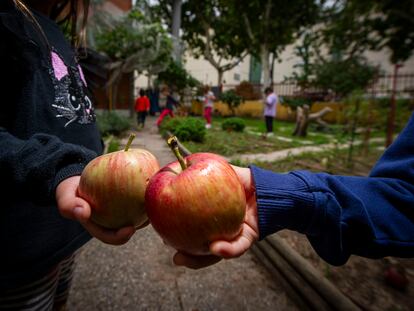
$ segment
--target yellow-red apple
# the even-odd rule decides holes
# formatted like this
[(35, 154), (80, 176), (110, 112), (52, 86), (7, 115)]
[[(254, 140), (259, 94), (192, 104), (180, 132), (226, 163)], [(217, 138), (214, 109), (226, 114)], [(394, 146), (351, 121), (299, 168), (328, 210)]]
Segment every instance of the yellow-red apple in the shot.
[(144, 205), (145, 197), (145, 191), (149, 180), (159, 169), (159, 165), (155, 156), (148, 151), (143, 149), (129, 149), (132, 138), (124, 150), (103, 155), (96, 158), (87, 165), (82, 173), (78, 190), (78, 195), (86, 200), (91, 206), (92, 213), (91, 218), (92, 221), (106, 228), (117, 229), (126, 226), (133, 226), (137, 227), (145, 223), (148, 219), (146, 214)]

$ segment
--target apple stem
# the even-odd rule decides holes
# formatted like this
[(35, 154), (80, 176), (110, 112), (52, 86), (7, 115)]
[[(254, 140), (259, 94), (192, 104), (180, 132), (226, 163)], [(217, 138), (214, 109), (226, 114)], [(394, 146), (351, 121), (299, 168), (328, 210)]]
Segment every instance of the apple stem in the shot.
[(131, 133), (129, 137), (128, 141), (124, 149), (125, 152), (128, 151), (132, 143), (136, 136), (135, 134)]
[(179, 150), (178, 144), (178, 140), (176, 136), (172, 136), (168, 138), (167, 143), (177, 158), (181, 166), (182, 170), (185, 170), (187, 167), (185, 160), (181, 154)]

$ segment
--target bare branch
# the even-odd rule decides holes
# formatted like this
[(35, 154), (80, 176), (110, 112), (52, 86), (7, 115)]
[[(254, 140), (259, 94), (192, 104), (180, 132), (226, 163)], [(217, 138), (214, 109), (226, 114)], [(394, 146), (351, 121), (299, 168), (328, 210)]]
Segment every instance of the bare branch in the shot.
[(251, 41), (255, 41), (255, 39), (250, 22), (246, 14), (247, 13), (243, 13), (243, 18), (249, 38)]
[(210, 28), (208, 24), (204, 21), (202, 21), (202, 24), (205, 31), (206, 42), (204, 52), (204, 57), (209, 61), (212, 66), (218, 70), (219, 70), (220, 66), (220, 64), (215, 60), (213, 55), (212, 53)]
[(243, 60), (248, 54), (246, 51), (240, 58), (233, 62), (222, 66), (221, 68), (223, 71), (227, 71), (232, 69), (237, 66), (240, 62), (244, 61)]

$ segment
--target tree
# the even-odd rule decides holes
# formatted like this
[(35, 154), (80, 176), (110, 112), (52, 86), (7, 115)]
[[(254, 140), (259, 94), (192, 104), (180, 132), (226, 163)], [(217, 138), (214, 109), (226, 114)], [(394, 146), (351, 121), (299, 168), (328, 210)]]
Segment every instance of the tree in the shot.
[[(151, 18), (144, 14), (138, 9), (134, 9), (126, 16), (118, 20), (114, 20), (111, 26), (103, 27), (96, 35), (96, 46), (99, 51), (103, 52), (110, 57), (111, 61), (108, 67), (111, 71), (111, 76), (107, 85), (113, 85), (115, 90), (113, 96), (115, 99), (117, 94), (117, 86), (123, 74), (136, 72), (141, 73), (146, 71), (151, 75), (157, 74), (167, 67), (171, 58), (172, 45), (171, 40), (163, 28), (160, 23), (152, 21)], [(133, 113), (132, 101), (130, 99), (130, 112)]]
[(315, 44), (317, 41), (317, 37), (310, 31), (305, 31), (301, 36), (300, 43), (295, 46), (294, 51), (294, 55), (300, 59), (300, 63), (294, 65), (293, 67), (297, 69), (288, 80), (292, 80), (296, 82), (300, 87), (302, 93), (306, 91), (312, 84), (312, 80), (314, 73), (314, 67), (315, 59), (317, 54)]
[(375, 0), (337, 0), (333, 6), (327, 8), (325, 12), (326, 22), (326, 26), (325, 36), (331, 43), (336, 42), (336, 46), (342, 45), (341, 50), (347, 50), (364, 51), (368, 49), (376, 50), (380, 50), (386, 47), (390, 49), (391, 53), (390, 61), (394, 64), (403, 62), (410, 58), (414, 50), (414, 4), (412, 0), (383, 0), (379, 1)]
[(307, 0), (293, 0), (289, 1), (277, 0), (268, 0), (264, 1), (260, 0), (246, 1), (221, 0), (222, 5), (226, 8), (225, 13), (232, 17), (232, 24), (238, 25), (239, 37), (244, 41), (244, 45), (247, 49), (249, 53), (261, 60), (263, 71), (263, 80), (264, 86), (270, 86), (270, 55), (272, 54), (276, 57), (280, 54), (287, 45), (293, 43), (300, 33), (300, 31), (317, 20), (319, 13), (319, 6), (317, 1)]
[(184, 3), (183, 8), (183, 39), (190, 47), (195, 57), (203, 57), (218, 71), (218, 86), (222, 85), (223, 77), (224, 73), (236, 67), (243, 59), (246, 56), (245, 47), (238, 34), (239, 25), (233, 23), (233, 21), (226, 13), (219, 0), (208, 0), (204, 1), (190, 0)]
[(157, 78), (158, 82), (167, 84), (168, 85), (179, 92), (183, 91), (184, 89), (188, 87), (192, 88), (200, 85), (200, 82), (190, 75), (181, 64), (174, 61), (171, 61), (167, 68), (161, 72), (159, 72)]
[[(203, 1), (191, 0), (183, 1), (182, 8), (182, 38), (196, 58), (202, 57), (206, 60), (217, 70), (218, 76), (218, 85), (222, 84), (224, 72), (232, 69), (240, 63), (246, 55), (245, 47), (238, 36), (238, 31), (239, 25), (233, 23), (233, 19), (226, 15), (221, 3), (219, 0), (209, 0)], [(156, 14), (161, 17), (168, 27), (172, 27), (174, 18), (174, 11), (173, 0), (160, 0), (157, 6), (154, 7)]]
[(365, 58), (353, 56), (355, 57), (344, 59), (337, 59), (333, 58), (327, 59), (322, 59), (321, 61), (314, 65), (315, 69), (315, 77), (312, 83), (313, 85), (333, 94), (335, 98), (344, 99), (352, 93), (356, 91), (364, 91), (372, 82), (377, 75), (378, 69), (369, 64)]
[[(379, 1), (373, 0), (360, 1), (356, 0), (338, 0), (333, 7), (328, 9), (328, 19), (325, 36), (331, 42), (333, 47), (337, 48), (342, 46), (342, 50), (353, 51), (364, 50), (368, 48), (374, 50), (379, 50), (387, 47), (391, 52), (390, 60), (395, 66), (394, 80), (395, 78), (400, 64), (404, 62), (413, 55), (414, 47), (414, 2), (411, 0), (401, 0), (397, 1), (389, 0), (383, 0)], [(396, 97), (393, 91), (390, 103), (390, 109), (389, 118), (387, 124), (387, 135), (386, 146), (390, 145), (392, 141), (395, 124)]]

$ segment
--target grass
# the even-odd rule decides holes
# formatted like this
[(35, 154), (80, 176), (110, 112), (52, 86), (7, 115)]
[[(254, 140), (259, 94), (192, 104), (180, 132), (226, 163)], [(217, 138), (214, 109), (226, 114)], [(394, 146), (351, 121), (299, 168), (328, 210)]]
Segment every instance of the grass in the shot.
[[(274, 136), (265, 139), (261, 136), (265, 131), (265, 125), (263, 120), (252, 118), (243, 118), (246, 123), (246, 128), (243, 133), (231, 132), (226, 132), (221, 129), (221, 124), (226, 118), (215, 117), (213, 120), (213, 125), (212, 129), (208, 130), (204, 143), (185, 142), (185, 146), (192, 152), (211, 152), (220, 154), (224, 156), (232, 156), (240, 154), (263, 153), (267, 153), (291, 148), (315, 145), (320, 145), (337, 142), (344, 143), (348, 141), (349, 135), (343, 132), (343, 127), (340, 125), (330, 125), (328, 132), (323, 132), (317, 131), (316, 126), (311, 124), (308, 130), (308, 136), (303, 138), (301, 137), (293, 137), (292, 134), (294, 130), (295, 124), (291, 122), (279, 121), (274, 121)], [(356, 140), (360, 139), (357, 135)]]
[(272, 162), (262, 162), (244, 163), (240, 161), (231, 162), (235, 165), (245, 166), (252, 164), (262, 168), (276, 172), (287, 172), (295, 170), (307, 170), (317, 172), (326, 172), (331, 174), (346, 175), (357, 175), (364, 176), (368, 175), (373, 166), (384, 152), (381, 148), (376, 148), (376, 144), (372, 144), (369, 153), (366, 155), (362, 154), (362, 149), (359, 147), (356, 148), (354, 154), (351, 168), (348, 164), (348, 149), (342, 150), (334, 150), (316, 153), (305, 153), (298, 156), (292, 156), (280, 161)]

